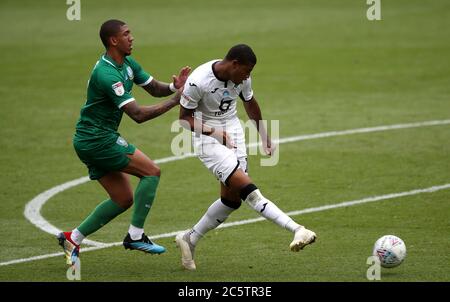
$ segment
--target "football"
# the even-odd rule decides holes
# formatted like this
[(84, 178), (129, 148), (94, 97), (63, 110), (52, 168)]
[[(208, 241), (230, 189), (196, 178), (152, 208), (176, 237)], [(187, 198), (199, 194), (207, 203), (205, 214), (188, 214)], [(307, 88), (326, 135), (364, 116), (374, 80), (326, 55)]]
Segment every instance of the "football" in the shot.
[(377, 257), (380, 261), (381, 266), (387, 268), (392, 268), (397, 266), (401, 264), (404, 260), (406, 256), (406, 246), (402, 239), (396, 236), (392, 235), (384, 235), (376, 241), (373, 250), (373, 255)]

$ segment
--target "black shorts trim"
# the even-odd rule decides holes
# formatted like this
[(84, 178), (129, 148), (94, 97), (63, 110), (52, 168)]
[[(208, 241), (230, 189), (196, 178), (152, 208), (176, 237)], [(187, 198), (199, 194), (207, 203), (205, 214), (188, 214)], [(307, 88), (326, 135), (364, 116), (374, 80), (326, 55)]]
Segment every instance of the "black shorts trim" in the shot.
[(234, 174), (239, 167), (239, 161), (237, 161), (237, 164), (233, 170), (228, 176), (224, 182), (225, 185), (228, 186), (228, 182), (230, 177)]

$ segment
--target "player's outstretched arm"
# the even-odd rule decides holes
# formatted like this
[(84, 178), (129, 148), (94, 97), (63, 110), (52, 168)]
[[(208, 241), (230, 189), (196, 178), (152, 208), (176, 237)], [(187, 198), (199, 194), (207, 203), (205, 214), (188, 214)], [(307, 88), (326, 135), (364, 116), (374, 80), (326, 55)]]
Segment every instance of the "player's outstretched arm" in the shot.
[(191, 70), (190, 66), (186, 66), (181, 69), (178, 76), (172, 75), (173, 82), (169, 84), (170, 83), (164, 83), (154, 79), (147, 85), (143, 87), (149, 94), (155, 97), (161, 97), (168, 96), (174, 93), (176, 89), (179, 89), (184, 86), (186, 80)]
[(179, 104), (181, 93), (179, 90), (173, 97), (168, 100), (162, 102), (158, 104), (146, 106), (142, 106), (133, 101), (123, 106), (123, 109), (125, 113), (138, 123), (142, 123), (149, 120), (153, 119), (163, 114)]
[(263, 148), (267, 155), (272, 155), (275, 150), (275, 145), (272, 143), (270, 138), (262, 121), (262, 116), (260, 108), (255, 98), (254, 97), (249, 101), (244, 102), (244, 107), (249, 118), (249, 119), (253, 121), (261, 137), (263, 144)]
[(230, 148), (236, 148), (236, 145), (226, 132), (220, 129), (216, 129), (212, 127), (207, 126), (204, 122), (194, 117), (194, 111), (196, 110), (187, 109), (180, 105), (180, 114), (179, 118), (180, 120), (180, 124), (185, 128), (193, 132), (213, 137), (222, 144)]

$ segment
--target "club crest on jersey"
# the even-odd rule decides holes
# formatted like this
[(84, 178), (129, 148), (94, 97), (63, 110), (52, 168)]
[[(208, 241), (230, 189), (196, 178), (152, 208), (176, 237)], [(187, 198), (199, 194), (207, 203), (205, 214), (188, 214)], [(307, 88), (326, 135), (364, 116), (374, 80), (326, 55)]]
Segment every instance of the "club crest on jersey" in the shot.
[(116, 141), (116, 145), (117, 144), (124, 147), (128, 147), (128, 144), (125, 139), (119, 136)]
[(124, 87), (122, 83), (123, 82), (117, 82), (113, 84), (112, 87), (114, 91), (117, 96), (121, 96), (124, 95), (125, 91)]
[(133, 70), (132, 70), (130, 66), (129, 65), (126, 69), (128, 76), (129, 79), (132, 80), (133, 80), (134, 76)]
[(228, 90), (225, 90), (223, 93), (223, 97), (227, 97), (231, 95), (230, 94)]

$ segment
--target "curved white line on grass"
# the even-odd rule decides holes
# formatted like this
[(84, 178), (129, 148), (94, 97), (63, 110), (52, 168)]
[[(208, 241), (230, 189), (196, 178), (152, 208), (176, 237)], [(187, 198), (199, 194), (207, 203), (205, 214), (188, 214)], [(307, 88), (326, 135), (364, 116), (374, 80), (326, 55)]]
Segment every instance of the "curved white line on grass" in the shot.
[[(24, 213), (25, 217), (38, 228), (48, 233), (56, 235), (62, 231), (51, 224), (41, 215), (40, 211), (43, 205), (52, 197), (59, 193), (68, 189), (89, 181), (89, 177), (83, 177), (62, 184), (52, 188), (38, 195), (34, 198), (26, 205)], [(90, 245), (98, 246), (102, 246), (105, 244), (103, 243), (90, 240), (85, 240), (83, 243)]]
[[(442, 190), (450, 189), (450, 184), (443, 184), (445, 185), (434, 186), (423, 189), (417, 189), (409, 191), (378, 196), (369, 197), (357, 200), (349, 201), (328, 205), (304, 209), (303, 210), (293, 211), (286, 213), (290, 216), (293, 216), (316, 212), (324, 211), (344, 207), (348, 207), (361, 204), (386, 200), (426, 193), (431, 193)], [(13, 260), (5, 262), (1, 262), (0, 266), (4, 266), (55, 257), (62, 256), (62, 252), (59, 253), (55, 253)], [(219, 228), (224, 228), (253, 223), (265, 220), (265, 218), (259, 217), (261, 218), (250, 219), (227, 223), (220, 225)], [(123, 242), (115, 242), (93, 247), (86, 248), (82, 248), (81, 251), (83, 253), (115, 246), (120, 246)], [(185, 231), (183, 230), (167, 233), (152, 236), (149, 238), (153, 239), (173, 237), (180, 232)]]
[(376, 132), (402, 129), (422, 127), (432, 126), (445, 125), (450, 124), (450, 120), (436, 120), (423, 122), (400, 124), (374, 127), (362, 128), (339, 131), (333, 131), (314, 134), (307, 135), (303, 135), (291, 137), (283, 138), (279, 140), (279, 144), (313, 139), (329, 137), (356, 134)]
[[(61, 231), (44, 219), (40, 213), (42, 207), (48, 199), (65, 190), (89, 181), (89, 177), (83, 177), (65, 183), (52, 188), (40, 194), (34, 198), (26, 205), (24, 215), (29, 221), (40, 229), (48, 233), (55, 235)], [(429, 121), (413, 123), (389, 125), (373, 127), (353, 129), (340, 131), (335, 131), (304, 135), (289, 137), (280, 139), (274, 142), (280, 144), (294, 142), (313, 139), (329, 137), (365, 133), (384, 131), (411, 128), (431, 126), (444, 125), (450, 124), (450, 120), (435, 120), (433, 121)], [(192, 153), (191, 153), (180, 156), (173, 156), (156, 160), (154, 161), (158, 164), (180, 160), (196, 156)], [(84, 243), (96, 246), (102, 246), (104, 243), (88, 240), (84, 240)], [(248, 146), (256, 146), (256, 143), (253, 143)]]

